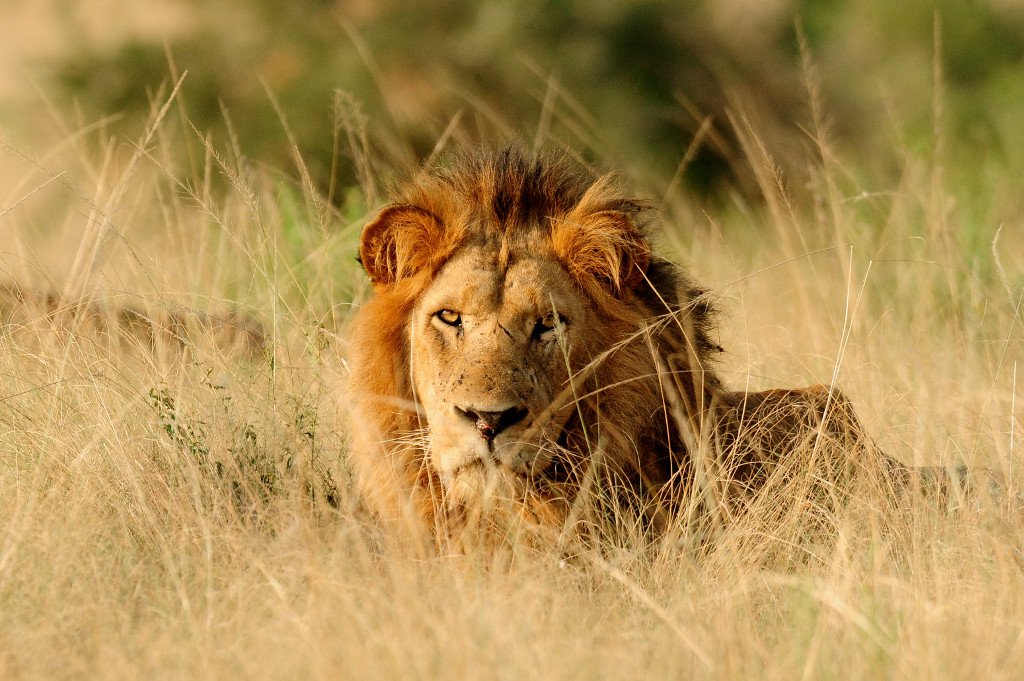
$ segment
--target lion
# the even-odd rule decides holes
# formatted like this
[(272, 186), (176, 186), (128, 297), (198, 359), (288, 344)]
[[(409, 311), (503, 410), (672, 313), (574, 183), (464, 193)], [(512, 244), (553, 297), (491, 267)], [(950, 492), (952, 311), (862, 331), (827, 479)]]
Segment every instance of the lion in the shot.
[(381, 520), (411, 520), (438, 536), (500, 518), (563, 535), (610, 508), (628, 508), (655, 527), (664, 527), (697, 484), (719, 501), (746, 495), (766, 478), (769, 462), (814, 437), (863, 448), (867, 439), (845, 396), (823, 385), (794, 391), (729, 392), (715, 368), (721, 348), (712, 338), (717, 311), (709, 295), (684, 271), (653, 253), (650, 238), (656, 219), (649, 203), (624, 193), (614, 175), (594, 175), (564, 157), (526, 153), (511, 147), (502, 151), (465, 153), (418, 175), (362, 229), (358, 257), (372, 284), (373, 294), (355, 315), (351, 332), (352, 465), (363, 502)]

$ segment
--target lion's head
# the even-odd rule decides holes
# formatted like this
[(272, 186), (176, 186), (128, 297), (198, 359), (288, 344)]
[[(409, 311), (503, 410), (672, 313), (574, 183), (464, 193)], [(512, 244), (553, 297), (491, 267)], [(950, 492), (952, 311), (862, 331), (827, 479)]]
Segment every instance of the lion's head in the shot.
[(374, 285), (374, 295), (358, 313), (353, 334), (353, 395), (356, 411), (354, 460), (365, 497), (383, 515), (394, 516), (410, 505), (433, 522), (449, 510), (496, 498), (517, 503), (530, 518), (560, 522), (586, 482), (602, 478), (647, 504), (685, 464), (686, 437), (677, 430), (680, 422), (698, 419), (718, 381), (708, 365), (715, 346), (707, 340), (709, 307), (699, 292), (663, 261), (653, 258), (646, 234), (649, 219), (645, 204), (621, 194), (611, 177), (594, 177), (567, 162), (508, 152), (467, 156), (417, 178), (363, 229), (359, 256)]

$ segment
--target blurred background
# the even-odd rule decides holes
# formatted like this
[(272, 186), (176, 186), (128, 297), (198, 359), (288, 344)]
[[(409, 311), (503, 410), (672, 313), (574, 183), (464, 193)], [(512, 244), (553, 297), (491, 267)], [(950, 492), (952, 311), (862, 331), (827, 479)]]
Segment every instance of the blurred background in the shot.
[(907, 151), (928, 155), (940, 151), (958, 160), (949, 179), (962, 189), (970, 212), (971, 187), (993, 174), (1022, 178), (1024, 129), (1024, 4), (1018, 0), (641, 0), (548, 0), (529, 4), (496, 0), (299, 0), (255, 3), (242, 0), (37, 0), (29, 3), (5, 3), (0, 56), (0, 132), (27, 146), (54, 130), (90, 126), (137, 136), (159, 89), (186, 71), (180, 115), (202, 133), (224, 141), (229, 127), (246, 157), (280, 169), (291, 164), (290, 135), (296, 142), (315, 182), (341, 201), (361, 172), (337, 136), (362, 120), (374, 161), (383, 167), (425, 158), (441, 140), (451, 137), (492, 141), (515, 135), (529, 143), (554, 141), (610, 166), (623, 167), (657, 191), (679, 190), (712, 203), (736, 195), (756, 201), (758, 191), (735, 134), (737, 120), (749, 119), (797, 195), (808, 181), (801, 172), (814, 145), (809, 132), (818, 117), (838, 158), (847, 161), (858, 187), (888, 186), (900, 175)]

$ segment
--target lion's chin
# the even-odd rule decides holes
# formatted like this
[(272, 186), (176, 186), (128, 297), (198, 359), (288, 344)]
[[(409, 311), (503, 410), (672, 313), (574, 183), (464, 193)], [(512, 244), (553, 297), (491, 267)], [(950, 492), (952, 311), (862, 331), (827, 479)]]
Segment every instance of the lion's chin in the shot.
[(476, 460), (459, 468), (444, 484), (447, 522), (451, 538), (474, 545), (490, 545), (494, 542), (502, 543), (514, 537), (534, 545), (548, 545), (557, 540), (565, 520), (567, 508), (556, 500), (549, 499), (533, 487), (527, 477), (499, 464)]
[(522, 494), (522, 484), (516, 475), (502, 466), (487, 463), (480, 459), (476, 459), (460, 466), (448, 475), (441, 475), (448, 501), (462, 505), (467, 505), (501, 499), (510, 500)]

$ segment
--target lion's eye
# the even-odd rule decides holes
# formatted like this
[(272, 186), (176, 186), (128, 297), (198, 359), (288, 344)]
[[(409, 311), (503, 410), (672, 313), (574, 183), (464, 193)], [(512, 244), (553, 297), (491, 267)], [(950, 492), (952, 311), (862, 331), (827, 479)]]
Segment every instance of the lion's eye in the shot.
[(435, 317), (447, 325), (455, 327), (461, 327), (462, 325), (461, 314), (460, 313), (450, 309), (443, 309), (435, 313)]
[(533, 333), (534, 339), (539, 339), (547, 334), (549, 334), (565, 323), (565, 319), (553, 312), (550, 312), (537, 319)]

